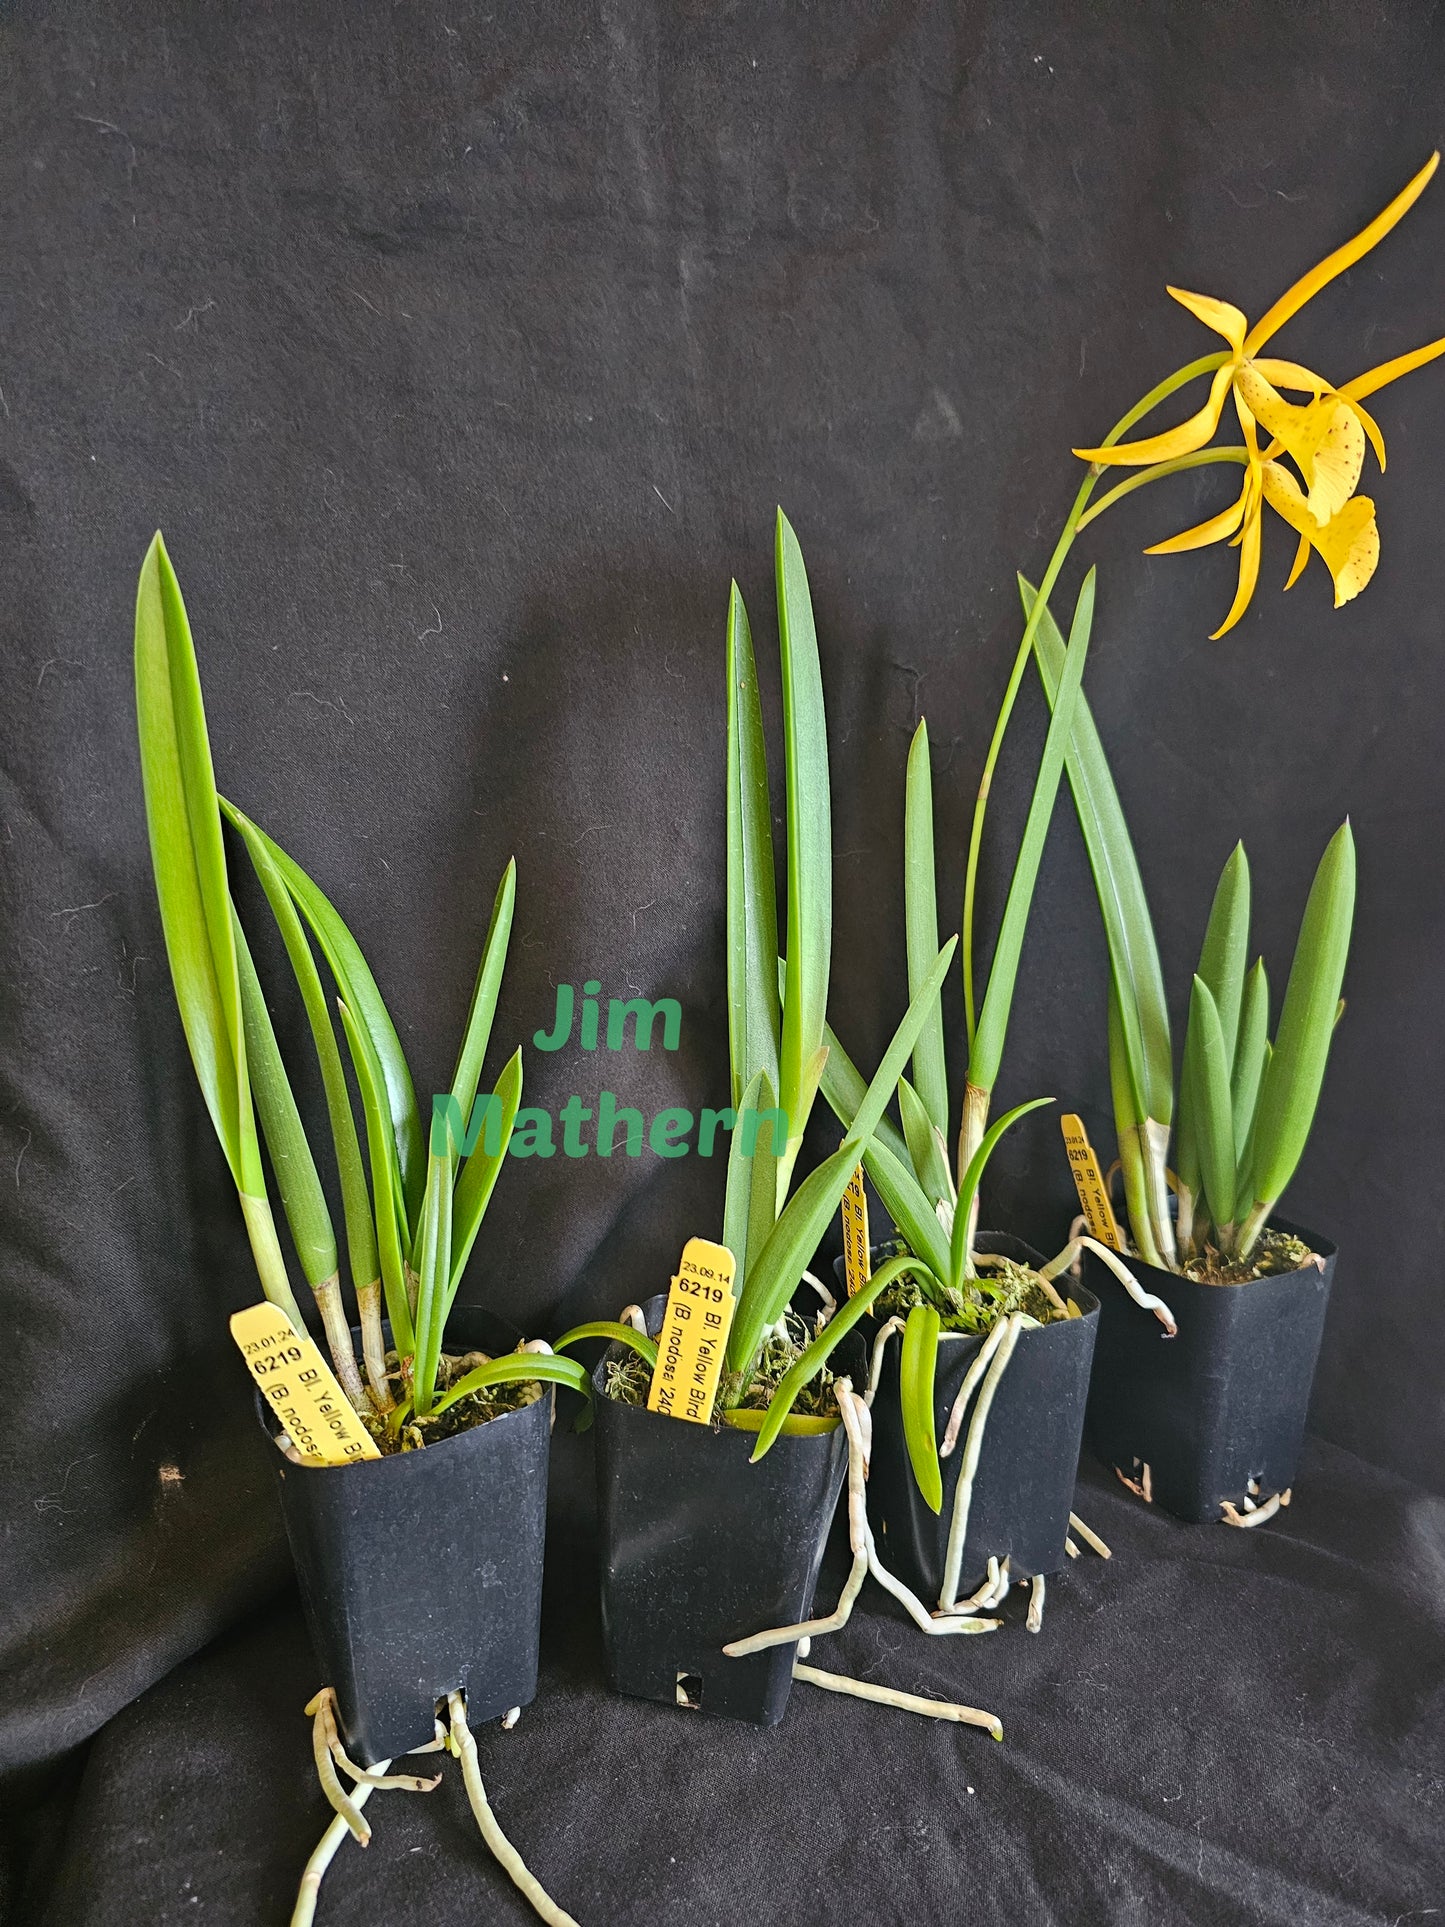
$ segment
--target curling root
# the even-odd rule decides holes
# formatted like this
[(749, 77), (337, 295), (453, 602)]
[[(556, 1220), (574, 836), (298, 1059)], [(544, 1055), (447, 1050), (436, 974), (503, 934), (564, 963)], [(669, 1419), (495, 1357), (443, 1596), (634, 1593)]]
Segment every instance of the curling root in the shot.
[[(329, 1866), (351, 1829), (349, 1821), (343, 1816), (339, 1816), (330, 1823), (304, 1869), (290, 1921), (290, 1927), (312, 1927), (322, 1881)], [(353, 1806), (358, 1810), (365, 1804), (378, 1783), (372, 1780), (359, 1786)], [(383, 1773), (390, 1762), (380, 1762), (376, 1773)]]
[[(1008, 1365), (1022, 1329), (1021, 1315), (1012, 1312), (1005, 1320), (997, 1321), (988, 1338), (999, 1335), (970, 1420), (963, 1460), (955, 1490), (939, 1605), (946, 1611), (953, 1607), (957, 1596), (973, 1486), (990, 1408), (998, 1385)], [(961, 1422), (963, 1396), (968, 1387), (967, 1377), (954, 1410)], [(967, 1376), (971, 1377), (988, 1349), (987, 1339)]]
[(1152, 1481), (1151, 1470), (1147, 1462), (1142, 1462), (1141, 1467), (1141, 1477), (1137, 1480), (1127, 1475), (1118, 1466), (1114, 1468), (1117, 1476), (1126, 1487), (1147, 1503), (1152, 1503)]
[(888, 1341), (894, 1333), (901, 1333), (904, 1328), (904, 1321), (894, 1314), (879, 1330), (874, 1341), (868, 1385), (864, 1401), (870, 1408), (880, 1381), (884, 1356)]
[(1156, 1295), (1145, 1291), (1116, 1252), (1101, 1242), (1085, 1234), (1073, 1235), (1059, 1255), (1040, 1269), (1040, 1275), (1050, 1279), (1077, 1265), (1082, 1248), (1087, 1248), (1096, 1254), (1114, 1274), (1131, 1298), (1142, 1308), (1151, 1311), (1165, 1328), (1165, 1335), (1172, 1338), (1177, 1335), (1177, 1322), (1168, 1305)]
[(823, 1670), (795, 1661), (793, 1672), (795, 1678), (831, 1691), (845, 1694), (941, 1720), (978, 1726), (989, 1732), (994, 1739), (1003, 1741), (1003, 1726), (997, 1717), (984, 1711), (957, 1703), (936, 1701)]
[(1276, 1514), (1282, 1506), (1288, 1503), (1288, 1492), (1276, 1494), (1269, 1500), (1250, 1510), (1242, 1511), (1226, 1500), (1221, 1501), (1223, 1522), (1239, 1528), (1252, 1528), (1265, 1522)]
[(1039, 1574), (1033, 1577), (1030, 1583), (1030, 1600), (1026, 1621), (1026, 1630), (1031, 1633), (1037, 1633), (1042, 1630), (1046, 1589), (1045, 1575)]
[(996, 1319), (968, 1370), (957, 1394), (939, 1448), (940, 1459), (950, 1456), (955, 1448), (969, 1400), (976, 1386), (991, 1364), (994, 1355), (1003, 1341), (1007, 1321)]
[(489, 1804), (481, 1776), (475, 1742), (466, 1719), (464, 1695), (456, 1690), (448, 1694), (450, 1749), (460, 1761), (469, 1803), (486, 1845), (537, 1914), (552, 1927), (579, 1927), (574, 1918), (553, 1902), (503, 1833)]
[(1082, 1540), (1087, 1544), (1102, 1558), (1107, 1560), (1112, 1557), (1111, 1549), (1091, 1528), (1087, 1526), (1077, 1514), (1070, 1512), (1069, 1517), (1069, 1524)]

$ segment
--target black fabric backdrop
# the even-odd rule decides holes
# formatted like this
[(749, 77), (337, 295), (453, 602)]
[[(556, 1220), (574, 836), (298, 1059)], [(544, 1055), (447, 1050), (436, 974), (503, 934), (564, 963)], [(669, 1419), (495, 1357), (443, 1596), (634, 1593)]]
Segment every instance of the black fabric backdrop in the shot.
[[(608, 1089), (645, 1111), (724, 1100), (722, 626), (730, 574), (745, 588), (773, 702), (771, 520), (782, 501), (809, 559), (830, 713), (836, 858), (835, 1026), (871, 1064), (902, 1007), (899, 836), (907, 737), (929, 716), (946, 902), (957, 901), (971, 794), (1019, 625), (1013, 570), (1040, 571), (1075, 482), (1067, 452), (1210, 339), (1164, 295), (1167, 279), (1230, 297), (1251, 313), (1382, 205), (1438, 142), (1445, 47), (1434, 5), (740, 5), (167, 7), (16, 9), (3, 23), (0, 607), (7, 697), (0, 725), (0, 1199), (7, 1367), (0, 1757), (20, 1832), (8, 1892), (67, 1921), (274, 1918), (323, 1817), (297, 1712), (316, 1683), (293, 1610), (276, 1507), (224, 1315), (257, 1295), (233, 1194), (190, 1072), (165, 967), (144, 833), (130, 682), (131, 597), (145, 541), (164, 528), (196, 626), (220, 782), (306, 863), (353, 924), (389, 997), (424, 1095), (446, 1078), (497, 873), (517, 854), (520, 902), (498, 1040), (548, 1026), (559, 981), (682, 1001), (678, 1052), (527, 1055), (532, 1103)], [(1138, 1518), (1091, 1473), (1086, 1498), (1125, 1556), (1058, 1581), (1048, 1633), (935, 1652), (873, 1606), (837, 1661), (998, 1706), (1011, 1748), (805, 1694), (773, 1740), (707, 1730), (730, 1846), (716, 1863), (658, 1854), (657, 1813), (687, 1772), (696, 1728), (601, 1692), (583, 1449), (562, 1450), (545, 1696), (503, 1754), (542, 1867), (588, 1918), (651, 1919), (674, 1881), (707, 1918), (955, 1917), (969, 1885), (1022, 1920), (1379, 1920), (1440, 1902), (1439, 1577), (1445, 1568), (1439, 1099), (1441, 491), (1445, 372), (1385, 392), (1380, 576), (1338, 614), (1319, 563), (1282, 599), (1292, 540), (1271, 529), (1257, 602), (1230, 638), (1207, 642), (1232, 593), (1234, 554), (1141, 560), (1138, 549), (1229, 499), (1219, 474), (1167, 484), (1108, 518), (1085, 552), (1103, 565), (1089, 686), (1138, 844), (1178, 1016), (1219, 864), (1243, 835), (1277, 995), (1314, 861), (1347, 810), (1360, 843), (1360, 902), (1348, 997), (1317, 1129), (1288, 1207), (1343, 1247), (1316, 1395), (1309, 1489), (1280, 1527), (1244, 1537)], [(716, 1222), (720, 1160), (516, 1163), (498, 1193), (466, 1290), (539, 1332), (659, 1286), (686, 1235)], [(1057, 1092), (1108, 1142), (1102, 945), (1076, 826), (1062, 808), (1048, 849), (999, 1100)], [(1445, 330), (1445, 189), (1436, 186), (1397, 234), (1294, 324), (1280, 346), (1340, 379)], [(422, 1866), (443, 1921), (516, 1906), (465, 1835), (454, 1789), (428, 1808), (390, 1801), (350, 1917), (422, 1918)], [(1062, 1235), (1072, 1199), (1054, 1116), (1038, 1114), (998, 1157), (987, 1215), (1043, 1244)], [(985, 861), (984, 913), (996, 919), (1042, 719), (1031, 684), (1003, 766)], [(840, 1814), (864, 1775), (869, 1826), (850, 1843)]]

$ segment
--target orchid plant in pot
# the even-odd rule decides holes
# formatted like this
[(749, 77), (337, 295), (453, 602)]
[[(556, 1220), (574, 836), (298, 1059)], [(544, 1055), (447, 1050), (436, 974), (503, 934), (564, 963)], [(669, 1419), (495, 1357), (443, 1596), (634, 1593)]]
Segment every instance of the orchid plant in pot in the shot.
[[(150, 845), (167, 953), (190, 1055), (238, 1192), (265, 1300), (233, 1323), (263, 1390), (257, 1408), (270, 1439), (309, 1628), (328, 1683), (308, 1707), (320, 1780), (337, 1814), (303, 1880), (294, 1920), (310, 1921), (323, 1870), (349, 1830), (365, 1845), (371, 1830), (361, 1808), (378, 1785), (428, 1791), (438, 1781), (388, 1771), (393, 1756), (445, 1747), (458, 1757), (482, 1834), (544, 1919), (566, 1923), (497, 1828), (480, 1776), (471, 1722), (515, 1715), (535, 1694), (552, 1384), (589, 1389), (579, 1365), (453, 1304), (505, 1157), (521, 1092), (521, 1053), (511, 1054), (483, 1108), (487, 1126), (468, 1153), (442, 1127), (425, 1146), (410, 1069), (373, 974), (336, 908), (283, 849), (217, 792), (195, 651), (179, 583), (159, 534), (141, 567), (134, 632), (137, 711)], [(238, 832), (280, 931), (315, 1047), (343, 1211), (357, 1327), (344, 1308), (333, 1219), (227, 875), (223, 815)], [(512, 921), (516, 868), (509, 862), (498, 890), (449, 1096), (464, 1114), (476, 1097), (497, 1003)], [(330, 1367), (307, 1335), (270, 1200), (266, 1160), (330, 1350)], [(365, 1161), (340, 1046), (345, 1039), (368, 1147)], [(335, 1018), (315, 952), (319, 950), (336, 994)]]
[[(557, 1342), (602, 1335), (614, 1341), (594, 1374), (604, 1628), (611, 1681), (623, 1692), (769, 1726), (782, 1716), (794, 1678), (1001, 1731), (993, 1715), (901, 1694), (806, 1665), (806, 1616), (848, 1457), (851, 1518), (861, 1499), (858, 1447), (869, 1422), (860, 1327), (876, 1295), (915, 1264), (904, 1254), (883, 1265), (867, 1292), (840, 1304), (807, 1270), (935, 1004), (956, 944), (943, 944), (920, 972), (906, 1013), (871, 1081), (861, 1078), (841, 1146), (795, 1183), (801, 1140), (830, 1061), (826, 1011), (831, 945), (831, 814), (822, 684), (808, 579), (795, 533), (779, 512), (776, 544), (786, 806), (786, 962), (780, 956), (769, 782), (751, 631), (736, 583), (728, 609), (727, 972), (733, 1128), (722, 1217), (722, 1247), (734, 1268), (730, 1324), (713, 1422), (695, 1425), (647, 1408), (665, 1299), (627, 1308), (618, 1324), (587, 1324)], [(909, 1594), (910, 1610), (931, 1629), (930, 1614)]]

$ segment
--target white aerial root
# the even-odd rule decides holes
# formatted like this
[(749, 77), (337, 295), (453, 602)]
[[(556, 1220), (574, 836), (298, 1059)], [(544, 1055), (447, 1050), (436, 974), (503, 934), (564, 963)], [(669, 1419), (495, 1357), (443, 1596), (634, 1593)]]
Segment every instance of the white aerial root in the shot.
[[(1235, 1527), (1252, 1528), (1267, 1521), (1290, 1502), (1291, 1490), (1287, 1488), (1253, 1509), (1242, 1511), (1226, 1500), (1221, 1501), (1223, 1522)], [(1246, 1507), (1251, 1503), (1245, 1500)]]
[[(339, 1815), (329, 1825), (306, 1864), (291, 1917), (290, 1927), (313, 1927), (321, 1884), (329, 1865), (350, 1831), (350, 1823), (344, 1815)], [(358, 1811), (367, 1801), (377, 1785), (375, 1780), (358, 1785), (354, 1807)], [(383, 1773), (390, 1762), (380, 1762), (377, 1773)]]
[(864, 1402), (871, 1407), (881, 1378), (884, 1356), (889, 1338), (895, 1333), (901, 1333), (905, 1328), (905, 1321), (894, 1314), (879, 1330), (874, 1341), (868, 1385)]
[[(945, 1613), (953, 1609), (957, 1596), (973, 1486), (987, 1420), (994, 1394), (1016, 1346), (1022, 1326), (1021, 1315), (1011, 1312), (1005, 1321), (997, 1321), (968, 1374), (971, 1378), (995, 1334), (1002, 1332), (978, 1394), (970, 1424), (955, 1492), (939, 1606)], [(953, 1410), (960, 1419), (963, 1391), (968, 1388), (968, 1377)]]
[(1030, 1583), (1030, 1600), (1026, 1621), (1026, 1629), (1031, 1633), (1037, 1633), (1042, 1630), (1046, 1587), (1045, 1576), (1039, 1573), (1033, 1577)]
[(1103, 1559), (1108, 1559), (1112, 1556), (1110, 1547), (1072, 1511), (1069, 1515), (1069, 1523), (1077, 1534)]
[(521, 1711), (521, 1706), (514, 1706), (503, 1715), (500, 1723), (503, 1731), (510, 1731), (514, 1729), (520, 1719)]
[(356, 1782), (357, 1789), (384, 1787), (430, 1793), (440, 1782), (440, 1776), (427, 1781), (411, 1775), (387, 1775), (383, 1769), (369, 1771), (358, 1766), (347, 1757), (335, 1722), (335, 1692), (328, 1686), (317, 1693), (304, 1709), (313, 1722), (312, 1736), (313, 1754), (322, 1790), (332, 1807), (363, 1848), (370, 1842), (371, 1830), (361, 1811), (361, 1801), (347, 1794), (336, 1771), (338, 1766)]
[(644, 1336), (648, 1336), (645, 1317), (639, 1305), (633, 1303), (623, 1308), (619, 1315), (619, 1322), (628, 1323), (637, 1331)]
[(965, 1375), (951, 1410), (939, 1448), (940, 1459), (950, 1456), (954, 1450), (969, 1400), (975, 1387), (991, 1365), (993, 1357), (1003, 1340), (1007, 1321), (996, 1319)]
[(957, 1703), (936, 1701), (819, 1669), (795, 1660), (793, 1674), (795, 1678), (831, 1691), (846, 1694), (936, 1719), (979, 1726), (1000, 1742), (1003, 1737), (1002, 1724), (995, 1715)]
[(1087, 1248), (1096, 1254), (1115, 1275), (1133, 1300), (1143, 1308), (1152, 1311), (1164, 1326), (1167, 1337), (1177, 1336), (1177, 1323), (1168, 1305), (1159, 1297), (1144, 1290), (1116, 1252), (1101, 1242), (1081, 1233), (1072, 1237), (1058, 1256), (1040, 1268), (1040, 1275), (1052, 1279), (1076, 1262), (1080, 1249)]
[(867, 1516), (865, 1484), (871, 1448), (871, 1414), (866, 1402), (854, 1393), (849, 1378), (837, 1379), (834, 1389), (849, 1447), (848, 1492), (849, 1535), (854, 1561), (834, 1614), (792, 1626), (770, 1629), (728, 1644), (722, 1650), (729, 1657), (741, 1657), (794, 1641), (810, 1642), (812, 1638), (841, 1630), (846, 1625), (867, 1573), (902, 1604), (922, 1631), (935, 1635), (980, 1633), (996, 1629), (1002, 1621), (961, 1616), (946, 1624), (937, 1623), (907, 1586), (883, 1566)]
[(1141, 1477), (1137, 1480), (1124, 1473), (1119, 1467), (1115, 1466), (1116, 1475), (1126, 1487), (1147, 1503), (1152, 1503), (1152, 1480), (1151, 1469), (1148, 1463), (1135, 1460), (1141, 1466)]
[(837, 1308), (836, 1299), (825, 1283), (811, 1273), (805, 1270), (802, 1275), (802, 1281), (811, 1286), (822, 1301), (824, 1323), (831, 1319)]
[(455, 1690), (447, 1695), (450, 1727), (449, 1748), (460, 1761), (469, 1803), (488, 1848), (540, 1917), (552, 1927), (578, 1927), (578, 1923), (548, 1896), (502, 1831), (489, 1804), (481, 1776), (475, 1742), (467, 1722), (463, 1694)]
[(1080, 1550), (1071, 1537), (1066, 1535), (1065, 1540), (1065, 1550), (1068, 1557), (1072, 1559), (1077, 1559), (1080, 1555)]

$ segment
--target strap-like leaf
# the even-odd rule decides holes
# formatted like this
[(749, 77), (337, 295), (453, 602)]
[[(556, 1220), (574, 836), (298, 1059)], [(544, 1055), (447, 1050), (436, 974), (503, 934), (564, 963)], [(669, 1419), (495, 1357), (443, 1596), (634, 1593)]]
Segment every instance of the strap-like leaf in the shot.
[(741, 1292), (728, 1345), (728, 1368), (741, 1375), (749, 1373), (766, 1329), (777, 1322), (840, 1201), (850, 1177), (869, 1142), (911, 1051), (928, 1008), (938, 994), (956, 945), (956, 937), (946, 944), (910, 1005), (857, 1109), (844, 1146), (804, 1181), (781, 1214)]
[(555, 1342), (552, 1352), (560, 1354), (573, 1344), (584, 1340), (602, 1338), (628, 1346), (641, 1357), (650, 1369), (656, 1366), (657, 1346), (654, 1340), (640, 1332), (632, 1325), (610, 1320), (598, 1320), (587, 1322), (571, 1329)]
[[(1140, 1123), (1147, 1117), (1168, 1126), (1173, 1115), (1173, 1064), (1168, 1013), (1158, 951), (1139, 870), (1110, 771), (1086, 698), (1081, 695), (1075, 709), (1066, 766), (1099, 902), (1120, 1006), (1121, 1037), (1134, 1091), (1134, 1107)], [(1034, 655), (1047, 698), (1054, 704), (1065, 660), (1064, 642), (1050, 612), (1045, 610), (1036, 629)], [(1019, 578), (1026, 616), (1032, 612), (1036, 591)]]
[(451, 1214), (453, 1197), (449, 1153), (429, 1154), (414, 1269), (417, 1273), (416, 1345), (413, 1388), (416, 1411), (422, 1416), (431, 1410), (441, 1349), (450, 1274)]
[[(921, 983), (939, 947), (934, 843), (931, 762), (926, 720), (920, 720), (911, 743), (907, 764), (905, 803), (904, 858), (905, 922), (910, 998)], [(933, 1126), (946, 1136), (950, 1126), (941, 999), (920, 1034), (913, 1056), (913, 1084)]]
[(1269, 988), (1264, 963), (1260, 957), (1251, 969), (1245, 982), (1231, 1082), (1231, 1096), (1235, 1152), (1241, 1179), (1248, 1177), (1242, 1162), (1253, 1120), (1268, 1046)]
[(1219, 1016), (1211, 992), (1201, 976), (1194, 976), (1185, 1044), (1185, 1077), (1206, 1201), (1216, 1226), (1222, 1228), (1234, 1224), (1236, 1165), (1227, 1049)]
[(880, 1133), (876, 1134), (864, 1157), (865, 1168), (897, 1230), (912, 1252), (942, 1278), (949, 1276), (950, 1245), (940, 1221), (910, 1169), (887, 1148)]
[(780, 1381), (768, 1406), (751, 1459), (755, 1462), (763, 1457), (783, 1429), (792, 1406), (804, 1386), (821, 1371), (832, 1351), (871, 1309), (879, 1294), (899, 1276), (909, 1271), (937, 1285), (938, 1281), (914, 1258), (901, 1257), (885, 1263), (857, 1293), (840, 1305), (836, 1314), (800, 1355)]
[(831, 816), (826, 723), (815, 627), (806, 572), (797, 537), (780, 508), (776, 532), (776, 570), (782, 680), (787, 838), (787, 985), (783, 1011), (778, 1100), (788, 1117), (789, 1147), (784, 1168), (790, 1170), (807, 1121), (809, 1072), (823, 1042), (830, 970), (832, 914)]
[(199, 674), (182, 594), (159, 532), (149, 547), (139, 577), (135, 624), (135, 680), (140, 751), (151, 852), (162, 924), (180, 1016), (203, 1095), (239, 1191), (265, 1196), (246, 1073), (240, 996), (224, 850)]
[(232, 804), (220, 798), (222, 812), (240, 834), (281, 933), (311, 1029), (323, 1085), (338, 1172), (353, 1283), (359, 1291), (379, 1277), (378, 1254), (372, 1210), (350, 1096), (326, 996), (301, 919), (256, 826)]
[(941, 1322), (935, 1306), (921, 1302), (910, 1309), (902, 1339), (900, 1366), (900, 1407), (905, 1440), (914, 1476), (924, 1499), (934, 1513), (942, 1512), (942, 1478), (937, 1445), (934, 1402), (937, 1357)]
[(990, 1126), (971, 1158), (963, 1179), (955, 1208), (950, 1255), (950, 1281), (957, 1290), (969, 1272), (968, 1253), (968, 1230), (974, 1198), (993, 1150), (1007, 1130), (1026, 1113), (1056, 1101), (1049, 1096), (1026, 1102), (1010, 1110)]
[(454, 1074), (451, 1094), (465, 1119), (469, 1114), (478, 1088), (498, 1000), (512, 926), (516, 891), (516, 859), (509, 860), (498, 886)]
[(1199, 961), (1198, 975), (1208, 987), (1216, 1009), (1229, 1067), (1233, 1067), (1248, 951), (1251, 899), (1249, 866), (1242, 842), (1237, 844), (1225, 864), (1214, 897)]
[[(845, 1130), (849, 1130), (867, 1089), (867, 1082), (858, 1070), (830, 1027), (825, 1027), (825, 1039), (828, 1055), (821, 1082), (822, 1093)], [(874, 1141), (881, 1144), (901, 1163), (911, 1168), (911, 1158), (906, 1142), (897, 1126), (885, 1115), (880, 1120), (874, 1134)]]
[(491, 1129), (491, 1115), (480, 1139), (462, 1165), (455, 1187), (452, 1210), (450, 1281), (446, 1300), (448, 1311), (455, 1296), (508, 1150), (519, 1107), (523, 1084), (522, 1057), (518, 1048), (504, 1066), (492, 1094), (497, 1108), (495, 1129)]
[(953, 1191), (946, 1155), (940, 1144), (936, 1129), (919, 1093), (904, 1077), (898, 1085), (899, 1106), (913, 1171), (918, 1175), (924, 1190), (934, 1205), (946, 1199), (952, 1203)]
[(257, 827), (257, 833), (321, 948), (341, 994), (368, 1043), (386, 1097), (408, 1224), (414, 1223), (426, 1177), (426, 1154), (413, 1084), (397, 1032), (359, 945), (327, 896), (275, 840)]
[(1355, 850), (1348, 820), (1327, 845), (1312, 885), (1291, 966), (1272, 1056), (1263, 1081), (1258, 1105), (1252, 1184), (1255, 1205), (1272, 1207), (1292, 1178), (1311, 1129), (1326, 1066), (1349, 946), (1355, 897)]
[(579, 1362), (553, 1353), (515, 1352), (492, 1359), (470, 1371), (448, 1388), (431, 1406), (432, 1413), (439, 1415), (471, 1393), (497, 1384), (538, 1381), (562, 1384), (590, 1399), (591, 1394), (590, 1377)]
[(779, 953), (771, 807), (764, 734), (751, 631), (740, 591), (735, 581), (730, 592), (727, 640), (727, 972), (732, 1102), (740, 1110), (744, 1089), (759, 1071), (766, 1071), (775, 1092), (779, 1081), (780, 1009), (775, 964)]
[(302, 1271), (313, 1289), (334, 1279), (338, 1267), (336, 1239), (320, 1179), (283, 1061), (271, 1018), (242, 927), (233, 913), (233, 930), (246, 1041), (248, 1069), (256, 1106), (280, 1196)]
[(360, 1092), (366, 1124), (378, 1250), (383, 1288), (394, 1345), (402, 1358), (415, 1356), (415, 1338), (410, 1303), (405, 1280), (405, 1268), (409, 1255), (409, 1239), (398, 1213), (398, 1186), (392, 1181), (396, 1150), (389, 1115), (385, 1109), (379, 1070), (375, 1067), (366, 1036), (343, 1000), (337, 1004)]
[(1095, 573), (1091, 568), (1083, 582), (1076, 607), (1069, 644), (1051, 706), (1053, 711), (989, 972), (989, 979), (969, 1056), (968, 1082), (983, 1091), (992, 1091), (1001, 1061), (1026, 927), (1043, 852), (1063, 769), (1088, 649), (1094, 603)]

